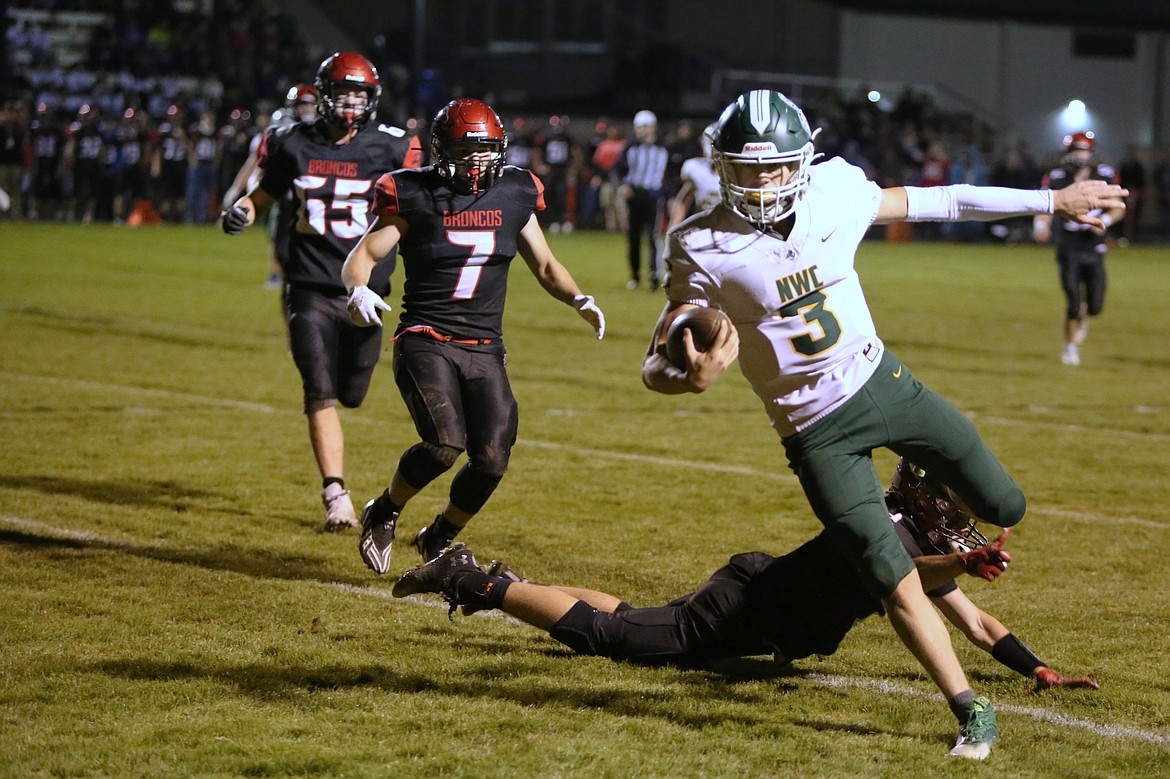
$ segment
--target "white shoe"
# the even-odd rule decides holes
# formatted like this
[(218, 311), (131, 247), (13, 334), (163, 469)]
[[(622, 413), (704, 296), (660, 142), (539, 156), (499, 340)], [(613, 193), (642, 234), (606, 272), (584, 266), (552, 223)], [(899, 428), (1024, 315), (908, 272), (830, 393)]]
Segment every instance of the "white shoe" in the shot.
[(338, 484), (332, 483), (320, 493), (325, 509), (324, 531), (335, 532), (358, 526), (358, 519), (350, 497), (350, 492), (341, 488)]
[(1061, 360), (1064, 365), (1075, 366), (1079, 366), (1080, 362), (1079, 351), (1075, 343), (1073, 344), (1067, 344), (1062, 353)]
[(1074, 344), (1078, 346), (1083, 344), (1089, 332), (1089, 320), (1086, 318), (1082, 318), (1079, 323), (1074, 339)]

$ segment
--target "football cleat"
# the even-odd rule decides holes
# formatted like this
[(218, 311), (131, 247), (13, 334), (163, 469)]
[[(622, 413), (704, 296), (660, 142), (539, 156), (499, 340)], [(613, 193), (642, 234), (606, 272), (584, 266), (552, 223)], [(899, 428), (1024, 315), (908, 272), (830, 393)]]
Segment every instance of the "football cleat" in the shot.
[(463, 543), (456, 543), (444, 549), (427, 563), (409, 570), (402, 575), (392, 588), (393, 597), (399, 598), (422, 593), (434, 593), (442, 595), (451, 605), (453, 611), (456, 604), (456, 597), (451, 585), (453, 577), (461, 571), (473, 571), (479, 573), (480, 569), (471, 550)]
[(960, 735), (954, 747), (947, 755), (951, 756), (984, 761), (989, 756), (992, 745), (1000, 740), (994, 709), (987, 697), (979, 696), (965, 707), (966, 720), (960, 724)]
[(1064, 365), (1075, 366), (1080, 366), (1079, 349), (1075, 343), (1066, 344), (1062, 353), (1061, 360)]
[(377, 574), (382, 575), (389, 572), (392, 546), (395, 536), (396, 524), (400, 514), (391, 511), (387, 517), (376, 505), (378, 499), (373, 499), (367, 503), (363, 510), (361, 523), (362, 529), (359, 539), (359, 552), (366, 565)]
[[(528, 582), (529, 580), (517, 573), (502, 561), (492, 560), (489, 565), (481, 567), (482, 571), (489, 576), (494, 577), (503, 578), (511, 582)], [(464, 616), (468, 616), (477, 612), (485, 609), (485, 607), (469, 603), (462, 604), (462, 612)]]
[(342, 489), (337, 483), (332, 483), (320, 494), (325, 508), (325, 517), (323, 529), (327, 532), (336, 532), (358, 526), (358, 519), (350, 497), (350, 491)]

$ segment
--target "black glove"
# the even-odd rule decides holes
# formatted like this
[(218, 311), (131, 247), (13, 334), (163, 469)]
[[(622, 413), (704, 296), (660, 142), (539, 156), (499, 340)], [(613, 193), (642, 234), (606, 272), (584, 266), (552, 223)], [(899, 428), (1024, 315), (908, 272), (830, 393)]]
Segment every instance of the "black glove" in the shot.
[(248, 212), (244, 209), (236, 206), (232, 206), (224, 210), (221, 219), (221, 226), (225, 234), (232, 235), (236, 235), (240, 233), (247, 224)]

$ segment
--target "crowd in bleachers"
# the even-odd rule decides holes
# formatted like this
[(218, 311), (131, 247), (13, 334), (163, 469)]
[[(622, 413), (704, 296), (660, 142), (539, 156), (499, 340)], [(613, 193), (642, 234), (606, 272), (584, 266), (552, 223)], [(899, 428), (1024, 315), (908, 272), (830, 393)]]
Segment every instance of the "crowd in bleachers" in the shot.
[[(322, 53), (310, 51), (290, 18), (268, 3), (216, 0), (212, 18), (207, 0), (83, 0), (62, 11), (53, 0), (43, 0), (8, 10), (6, 83), (0, 84), (0, 185), (12, 198), (7, 218), (126, 221), (144, 201), (167, 222), (206, 222), (215, 219), (221, 197), (246, 158), (251, 137), (262, 129), (290, 85), (310, 80)], [(816, 146), (827, 156), (840, 156), (861, 167), (882, 185), (967, 183), (1033, 187), (1058, 159), (1055, 148), (1036, 158), (1024, 144), (1003, 144), (992, 127), (980, 125), (969, 114), (941, 112), (925, 95), (908, 90), (892, 104), (871, 101), (862, 90), (852, 95), (825, 89), (801, 99), (813, 127), (822, 127)], [(622, 141), (629, 136), (629, 121), (555, 115), (539, 121), (499, 106), (511, 135), (510, 163), (534, 168), (549, 189), (550, 209), (541, 217), (551, 230), (579, 228), (623, 229), (622, 204), (613, 197), (608, 175)], [(1120, 168), (1146, 209), (1151, 230), (1170, 235), (1170, 156), (1151, 163), (1135, 153)], [(671, 152), (669, 183), (677, 186), (681, 162), (700, 153), (698, 138), (707, 120), (695, 119), (663, 122), (664, 138)], [(990, 234), (1010, 242), (1027, 238), (1026, 220), (986, 228), (982, 224), (915, 226), (915, 237), (981, 240)], [(1127, 219), (1127, 238), (1137, 238), (1139, 218)], [(407, 123), (412, 130), (426, 130), (421, 116)]]

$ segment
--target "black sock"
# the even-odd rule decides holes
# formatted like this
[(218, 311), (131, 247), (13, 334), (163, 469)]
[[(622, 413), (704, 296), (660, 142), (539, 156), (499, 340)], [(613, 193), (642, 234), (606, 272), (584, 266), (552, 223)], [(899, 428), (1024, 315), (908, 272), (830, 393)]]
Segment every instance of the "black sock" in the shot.
[(449, 521), (444, 515), (439, 514), (427, 530), (427, 546), (435, 548), (443, 548), (449, 546), (454, 540), (462, 528)]
[(469, 570), (459, 572), (452, 578), (450, 587), (457, 603), (471, 605), (480, 609), (496, 609), (502, 606), (506, 592), (512, 582), (506, 578), (490, 576), (480, 571)]
[(975, 692), (971, 689), (967, 689), (957, 694), (948, 701), (948, 705), (955, 717), (959, 720), (960, 724), (965, 724), (967, 720), (967, 709), (970, 703), (974, 701), (976, 697)]
[(1007, 667), (1028, 678), (1032, 678), (1035, 668), (1047, 665), (1039, 659), (1012, 634), (1010, 633), (997, 641), (991, 650), (992, 657)]
[(322, 490), (327, 489), (330, 484), (335, 483), (339, 485), (344, 491), (345, 487), (345, 480), (340, 477), (330, 476), (324, 478), (322, 484)]
[(388, 488), (375, 500), (379, 510), (395, 514), (400, 514), (404, 506), (396, 504), (390, 497), (390, 492)]

